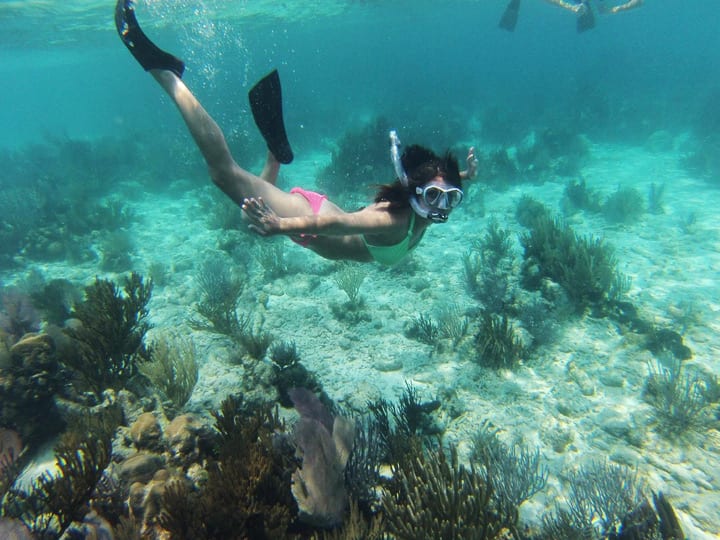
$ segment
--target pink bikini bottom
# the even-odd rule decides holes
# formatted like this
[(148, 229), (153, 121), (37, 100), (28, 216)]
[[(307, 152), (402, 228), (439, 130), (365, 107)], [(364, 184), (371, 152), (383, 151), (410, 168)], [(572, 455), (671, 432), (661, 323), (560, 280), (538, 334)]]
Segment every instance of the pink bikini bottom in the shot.
[[(327, 196), (319, 193), (298, 187), (295, 187), (290, 190), (291, 195), (296, 193), (302, 195), (307, 200), (310, 205), (314, 215), (318, 215), (323, 202), (327, 200)], [(304, 247), (307, 247), (311, 241), (317, 237), (317, 235), (312, 235), (300, 234), (299, 237), (291, 237), (292, 241)]]

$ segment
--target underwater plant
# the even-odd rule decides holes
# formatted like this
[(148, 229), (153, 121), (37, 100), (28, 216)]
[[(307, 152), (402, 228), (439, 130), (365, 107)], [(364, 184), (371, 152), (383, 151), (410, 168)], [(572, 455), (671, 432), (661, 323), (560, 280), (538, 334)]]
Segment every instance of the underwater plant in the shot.
[(300, 521), (320, 527), (331, 527), (342, 523), (346, 509), (349, 503), (344, 471), (353, 447), (355, 435), (355, 422), (341, 416), (333, 416), (315, 395), (306, 389), (298, 388), (289, 391), (293, 404), (300, 414), (300, 419), (295, 425), (293, 431), (293, 439), (302, 455), (302, 465), (292, 473), (292, 493), (298, 505)]
[(440, 334), (439, 324), (433, 320), (432, 316), (428, 314), (420, 313), (410, 323), (406, 330), (405, 335), (422, 343), (436, 347)]
[(149, 360), (140, 365), (140, 372), (148, 378), (172, 403), (178, 410), (182, 409), (190, 398), (198, 379), (199, 370), (195, 345), (191, 339), (177, 335), (162, 334), (152, 340)]
[(8, 287), (0, 290), (0, 330), (9, 337), (11, 342), (15, 342), (27, 333), (38, 331), (41, 323), (38, 311), (35, 308), (30, 296), (23, 293), (18, 289)]
[(36, 291), (31, 294), (33, 305), (42, 312), (46, 321), (56, 325), (61, 326), (71, 317), (72, 306), (82, 300), (82, 293), (75, 285), (68, 280), (64, 279), (54, 279), (46, 283), (43, 282)]
[(656, 185), (653, 181), (648, 188), (648, 211), (652, 214), (658, 215), (665, 213), (664, 202), (665, 184)]
[(128, 231), (124, 229), (119, 229), (104, 233), (100, 243), (100, 250), (101, 256), (100, 267), (103, 271), (112, 272), (122, 272), (126, 271), (132, 267), (132, 254), (135, 250), (134, 240)]
[(612, 248), (600, 239), (577, 235), (565, 222), (547, 216), (534, 220), (528, 232), (519, 238), (524, 250), (523, 285), (530, 290), (539, 290), (543, 278), (548, 278), (561, 285), (578, 311), (582, 311), (588, 307), (601, 307), (612, 298), (620, 294), (616, 259)]
[(141, 363), (148, 360), (149, 355), (144, 343), (145, 334), (150, 328), (147, 306), (152, 294), (152, 282), (133, 272), (126, 280), (122, 290), (112, 281), (97, 278), (93, 284), (85, 288), (83, 301), (73, 307), (72, 316), (80, 323), (63, 330), (78, 346), (76, 353), (64, 355), (62, 359), (66, 366), (72, 369), (85, 386), (99, 395), (107, 388), (121, 389), (137, 374)]
[(528, 195), (525, 194), (521, 196), (516, 205), (515, 217), (518, 223), (522, 226), (528, 228), (532, 228), (534, 223), (538, 220), (546, 219), (551, 214), (544, 204)]
[(681, 438), (691, 433), (701, 432), (713, 425), (711, 407), (713, 403), (712, 399), (720, 399), (710, 391), (717, 383), (710, 377), (686, 373), (681, 360), (673, 359), (668, 367), (658, 361), (650, 367), (650, 373), (646, 379), (643, 391), (643, 397), (653, 407), (658, 422), (657, 429), (660, 434), (669, 439)]
[(231, 337), (239, 334), (250, 322), (249, 317), (237, 314), (240, 298), (245, 286), (245, 280), (233, 274), (228, 263), (218, 258), (206, 258), (195, 277), (201, 292), (202, 298), (195, 308), (203, 320), (193, 320), (192, 324), (195, 328), (223, 334)]
[(637, 474), (626, 467), (605, 462), (590, 462), (569, 474), (570, 495), (567, 500), (567, 508), (557, 507), (554, 513), (543, 517), (543, 527), (539, 538), (543, 540), (572, 540), (579, 539), (598, 540), (610, 538), (660, 540), (685, 540), (684, 535), (672, 507), (662, 494), (652, 494), (654, 508), (650, 506), (642, 486), (637, 482)]
[(612, 223), (628, 224), (632, 224), (638, 221), (646, 211), (644, 199), (641, 194), (636, 188), (628, 187), (618, 187), (616, 191), (607, 197), (602, 206), (602, 213), (606, 220)]
[(544, 488), (548, 478), (548, 468), (541, 464), (539, 447), (532, 451), (527, 447), (517, 443), (511, 446), (504, 444), (498, 437), (498, 429), (491, 427), (490, 422), (486, 421), (472, 438), (472, 458), (487, 468), (487, 472), (495, 481), (493, 482), (494, 496), (502, 499), (501, 507), (510, 508), (516, 508)]
[(584, 179), (581, 180), (568, 182), (564, 190), (560, 205), (564, 214), (569, 215), (573, 214), (579, 210), (586, 210), (590, 212), (597, 213), (601, 211), (601, 202), (599, 196), (595, 191), (588, 188)]
[(385, 493), (382, 504), (387, 531), (395, 538), (402, 540), (415, 540), (422, 538), (457, 540), (471, 539), (475, 540), (500, 539), (508, 531), (516, 530), (515, 519), (509, 509), (497, 504), (497, 499), (493, 499), (493, 481), (472, 466), (467, 468), (459, 463), (456, 449), (451, 446), (449, 458), (442, 448), (412, 454), (394, 468), (392, 485)]
[(241, 326), (236, 333), (232, 336), (235, 342), (240, 345), (247, 354), (254, 360), (262, 360), (275, 339), (271, 333), (267, 332), (262, 329), (262, 325), (249, 324), (250, 317), (247, 317), (248, 324)]
[(278, 393), (278, 400), (281, 406), (288, 408), (294, 406), (288, 392), (293, 388), (305, 388), (320, 396), (321, 400), (325, 403), (332, 402), (326, 395), (316, 375), (310, 371), (301, 363), (301, 359), (294, 342), (278, 341), (270, 347), (269, 354), (273, 367), (271, 383), (276, 389)]
[(437, 326), (441, 338), (448, 339), (452, 342), (453, 346), (457, 347), (461, 340), (468, 334), (469, 324), (469, 320), (468, 316), (463, 314), (458, 304), (449, 304), (442, 307), (439, 312)]
[(481, 315), (480, 327), (475, 339), (476, 362), (480, 365), (495, 369), (506, 368), (511, 369), (516, 366), (524, 354), (525, 350), (515, 331), (512, 327), (506, 314), (501, 316), (483, 311)]
[(509, 231), (501, 228), (496, 220), (491, 220), (483, 236), (479, 239), (474, 241), (471, 249), (463, 255), (463, 263), (466, 285), (470, 293), (483, 305), (484, 309), (490, 312), (500, 314), (506, 312), (509, 306), (513, 304), (516, 284), (511, 280), (513, 267), (512, 244)]
[(33, 538), (41, 540), (51, 540), (59, 538), (75, 524), (81, 522), (92, 507), (88, 504), (92, 500), (103, 473), (110, 461), (111, 451), (111, 440), (107, 433), (98, 432), (86, 433), (69, 432), (61, 438), (55, 449), (55, 461), (57, 470), (44, 472), (32, 485), (28, 491), (13, 487), (3, 502), (2, 513), (6, 516), (10, 516), (23, 522), (33, 532)]
[(248, 408), (239, 397), (230, 396), (223, 401), (219, 411), (213, 413), (218, 440), (216, 457), (210, 458), (206, 468), (208, 475), (205, 485), (196, 490), (183, 481), (175, 481), (166, 488), (161, 500), (161, 510), (158, 520), (159, 526), (175, 540), (213, 540), (221, 538), (270, 538), (279, 540), (290, 537), (287, 530), (297, 509), (291, 493), (290, 472), (296, 466), (291, 447), (279, 443), (277, 435), (285, 432), (285, 425), (269, 406), (261, 405)]
[(263, 243), (255, 253), (255, 257), (264, 271), (264, 276), (266, 280), (273, 280), (286, 275), (290, 272), (290, 264), (286, 256), (286, 253), (281, 243)]
[(439, 435), (442, 431), (432, 414), (442, 405), (438, 399), (426, 402), (420, 401), (416, 390), (409, 382), (406, 386), (397, 403), (393, 403), (381, 398), (367, 404), (373, 418), (378, 439), (383, 449), (382, 455), (387, 462), (393, 463), (402, 461), (407, 454), (430, 439)]
[(346, 263), (340, 265), (338, 270), (334, 276), (334, 281), (339, 288), (348, 296), (348, 306), (356, 309), (362, 305), (363, 301), (360, 295), (360, 287), (368, 274), (358, 265)]

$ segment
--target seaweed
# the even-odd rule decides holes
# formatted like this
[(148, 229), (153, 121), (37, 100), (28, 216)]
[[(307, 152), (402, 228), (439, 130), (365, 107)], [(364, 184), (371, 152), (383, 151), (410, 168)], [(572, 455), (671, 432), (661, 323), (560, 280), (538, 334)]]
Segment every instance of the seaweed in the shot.
[(528, 195), (522, 195), (516, 205), (515, 217), (518, 223), (522, 226), (531, 229), (536, 221), (548, 218), (550, 215), (549, 211), (544, 204)]
[(500, 538), (509, 531), (516, 531), (515, 515), (493, 498), (493, 480), (472, 466), (467, 468), (459, 464), (456, 450), (451, 446), (449, 458), (441, 448), (424, 453), (411, 454), (403, 463), (394, 468), (393, 482), (383, 498), (383, 513), (388, 532), (395, 538), (413, 540), (420, 538), (441, 538), (449, 540), (480, 540)]
[(55, 457), (58, 473), (44, 472), (33, 484), (29, 492), (17, 489), (11, 490), (4, 504), (5, 514), (21, 520), (31, 529), (37, 539), (58, 539), (74, 522), (81, 522), (89, 510), (88, 503), (93, 497), (104, 470), (110, 462), (111, 450), (111, 441), (107, 433), (98, 432), (81, 434), (71, 432), (62, 437), (55, 450)]
[(368, 273), (361, 266), (345, 262), (338, 265), (337, 270), (333, 278), (335, 284), (347, 295), (348, 301), (341, 304), (335, 303), (331, 303), (330, 308), (334, 315), (338, 320), (347, 322), (351, 324), (356, 324), (363, 321), (368, 321), (372, 318), (365, 308), (365, 300), (360, 294), (360, 288)]
[(665, 184), (656, 185), (653, 181), (648, 188), (648, 210), (651, 214), (658, 215), (665, 213), (664, 202)]
[(382, 448), (382, 454), (389, 463), (399, 463), (411, 452), (441, 433), (441, 431), (432, 415), (441, 405), (438, 399), (427, 402), (419, 401), (417, 391), (409, 382), (406, 386), (397, 404), (388, 401), (382, 398), (367, 404), (373, 418), (378, 440)]
[(513, 266), (512, 245), (509, 231), (501, 228), (496, 220), (491, 220), (487, 227), (484, 235), (474, 242), (470, 250), (463, 255), (463, 262), (466, 285), (470, 293), (481, 302), (485, 310), (494, 313), (504, 313), (513, 302), (516, 293), (515, 284), (511, 279)]
[(283, 244), (277, 243), (263, 243), (260, 247), (255, 256), (261, 267), (263, 268), (265, 280), (273, 280), (289, 274), (291, 270), (289, 261)]
[(623, 283), (616, 269), (616, 261), (613, 249), (600, 239), (578, 235), (566, 224), (559, 220), (547, 216), (533, 221), (529, 232), (521, 236), (520, 240), (524, 250), (523, 285), (531, 290), (540, 288), (543, 278), (548, 278), (561, 285), (578, 311), (582, 311), (588, 307), (603, 308), (609, 301), (618, 297), (622, 292), (622, 288), (617, 286)]
[(238, 307), (245, 284), (244, 280), (231, 272), (228, 264), (218, 258), (208, 258), (202, 264), (196, 276), (202, 297), (196, 308), (202, 320), (193, 320), (192, 325), (198, 329), (207, 330), (226, 335), (232, 337), (240, 333), (249, 323), (249, 318), (238, 314)]
[(584, 179), (577, 181), (567, 182), (561, 202), (561, 207), (564, 213), (568, 215), (572, 214), (579, 210), (586, 210), (593, 213), (599, 213), (601, 210), (601, 204), (599, 196), (592, 190), (587, 187)]
[(0, 329), (9, 337), (11, 342), (15, 342), (27, 333), (36, 332), (40, 329), (40, 319), (38, 311), (34, 306), (30, 296), (22, 292), (18, 289), (9, 287), (0, 291)]
[(292, 450), (278, 443), (278, 434), (284, 431), (284, 425), (267, 405), (246, 409), (240, 398), (229, 396), (223, 403), (220, 410), (213, 413), (218, 438), (216, 458), (210, 460), (207, 466), (208, 474), (207, 485), (196, 490), (181, 482), (170, 484), (162, 498), (162, 509), (157, 523), (175, 539), (184, 540), (240, 539), (244, 538), (275, 539), (289, 538), (287, 530), (297, 510), (290, 491), (290, 472), (293, 463)]
[(314, 394), (306, 389), (297, 388), (290, 391), (290, 396), (296, 409), (300, 414), (300, 419), (295, 425), (293, 431), (293, 439), (302, 456), (302, 465), (292, 473), (292, 493), (298, 505), (300, 521), (316, 526), (325, 528), (339, 525), (342, 521), (349, 502), (345, 481), (345, 468), (354, 443), (355, 433), (355, 423), (341, 416), (333, 416), (330, 412)]
[(280, 341), (270, 347), (270, 358), (273, 368), (271, 383), (276, 389), (278, 393), (278, 401), (282, 407), (293, 407), (288, 391), (293, 388), (305, 388), (321, 396), (323, 402), (328, 403), (332, 402), (325, 394), (319, 381), (315, 374), (310, 371), (301, 363), (301, 359), (294, 342)]
[(668, 368), (659, 362), (650, 366), (650, 373), (646, 379), (643, 394), (646, 401), (653, 407), (657, 421), (657, 429), (660, 434), (669, 439), (681, 439), (691, 433), (702, 432), (713, 424), (710, 407), (720, 396), (713, 396), (712, 388), (717, 384), (711, 377), (685, 373), (681, 360), (673, 360)]
[(63, 330), (78, 346), (77, 354), (64, 355), (63, 362), (74, 371), (87, 388), (99, 395), (107, 388), (121, 389), (138, 373), (140, 363), (148, 360), (149, 354), (144, 344), (144, 337), (151, 325), (147, 322), (148, 312), (147, 306), (152, 293), (152, 281), (144, 282), (140, 275), (133, 272), (126, 280), (122, 291), (111, 281), (97, 278), (93, 284), (85, 288), (85, 300), (73, 308), (72, 315), (80, 323)]
[(199, 370), (195, 346), (191, 339), (176, 335), (169, 335), (165, 334), (153, 340), (150, 350), (150, 360), (140, 365), (140, 372), (148, 378), (172, 403), (178, 410), (183, 408), (191, 396), (198, 379)]
[(539, 448), (532, 451), (525, 446), (517, 443), (509, 446), (500, 441), (497, 430), (486, 421), (481, 428), (472, 438), (472, 454), (474, 459), (485, 465), (495, 480), (493, 486), (495, 492), (494, 496), (502, 498), (504, 508), (516, 508), (544, 488), (548, 478), (548, 468), (541, 464)]
[(542, 540), (565, 540), (586, 539), (590, 540), (610, 538), (625, 540), (684, 540), (684, 535), (671, 505), (661, 493), (652, 495), (653, 507), (648, 501), (643, 488), (637, 481), (636, 473), (623, 466), (602, 462), (593, 462), (569, 473), (570, 494), (566, 508), (557, 507), (554, 513), (544, 516), (542, 530), (538, 538)]
[(433, 320), (432, 315), (421, 313), (411, 321), (405, 333), (406, 337), (417, 340), (422, 343), (436, 347), (440, 334), (439, 325)]
[(495, 369), (506, 368), (511, 369), (517, 365), (525, 351), (523, 346), (515, 331), (512, 327), (506, 314), (501, 316), (484, 311), (481, 315), (480, 328), (475, 338), (476, 352), (476, 360), (478, 364)]
[(641, 194), (637, 189), (630, 187), (618, 187), (616, 191), (607, 197), (602, 206), (602, 213), (606, 220), (612, 223), (628, 224), (632, 224), (638, 221), (646, 211), (644, 200)]
[(70, 318), (73, 305), (82, 299), (80, 291), (69, 280), (63, 279), (53, 279), (47, 283), (43, 283), (36, 292), (31, 293), (31, 297), (34, 305), (43, 313), (45, 320), (49, 323), (61, 326)]

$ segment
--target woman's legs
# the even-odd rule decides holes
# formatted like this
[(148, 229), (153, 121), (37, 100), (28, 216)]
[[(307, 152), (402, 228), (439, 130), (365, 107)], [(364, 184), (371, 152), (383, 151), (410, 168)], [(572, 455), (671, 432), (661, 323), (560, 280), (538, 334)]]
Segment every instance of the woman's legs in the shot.
[[(206, 162), (213, 182), (237, 204), (241, 205), (244, 198), (261, 197), (279, 216), (286, 217), (312, 214), (310, 206), (304, 198), (283, 191), (276, 187), (272, 181), (267, 181), (253, 174), (239, 166), (232, 157), (223, 134), (219, 127), (180, 78), (174, 73), (167, 70), (154, 69), (150, 71), (153, 76), (175, 103)], [(269, 180), (278, 173), (271, 162), (266, 168)]]

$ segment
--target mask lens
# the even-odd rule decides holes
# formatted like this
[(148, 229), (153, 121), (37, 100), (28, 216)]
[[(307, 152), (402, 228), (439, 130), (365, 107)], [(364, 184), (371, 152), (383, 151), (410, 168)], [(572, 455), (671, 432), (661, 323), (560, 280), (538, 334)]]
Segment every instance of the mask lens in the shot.
[(428, 205), (433, 206), (438, 206), (442, 200), (445, 193), (442, 189), (437, 187), (431, 186), (424, 189), (424, 195), (425, 201)]
[(461, 202), (463, 197), (463, 192), (458, 189), (452, 189), (447, 192), (448, 204), (450, 208), (454, 208), (458, 206)]

